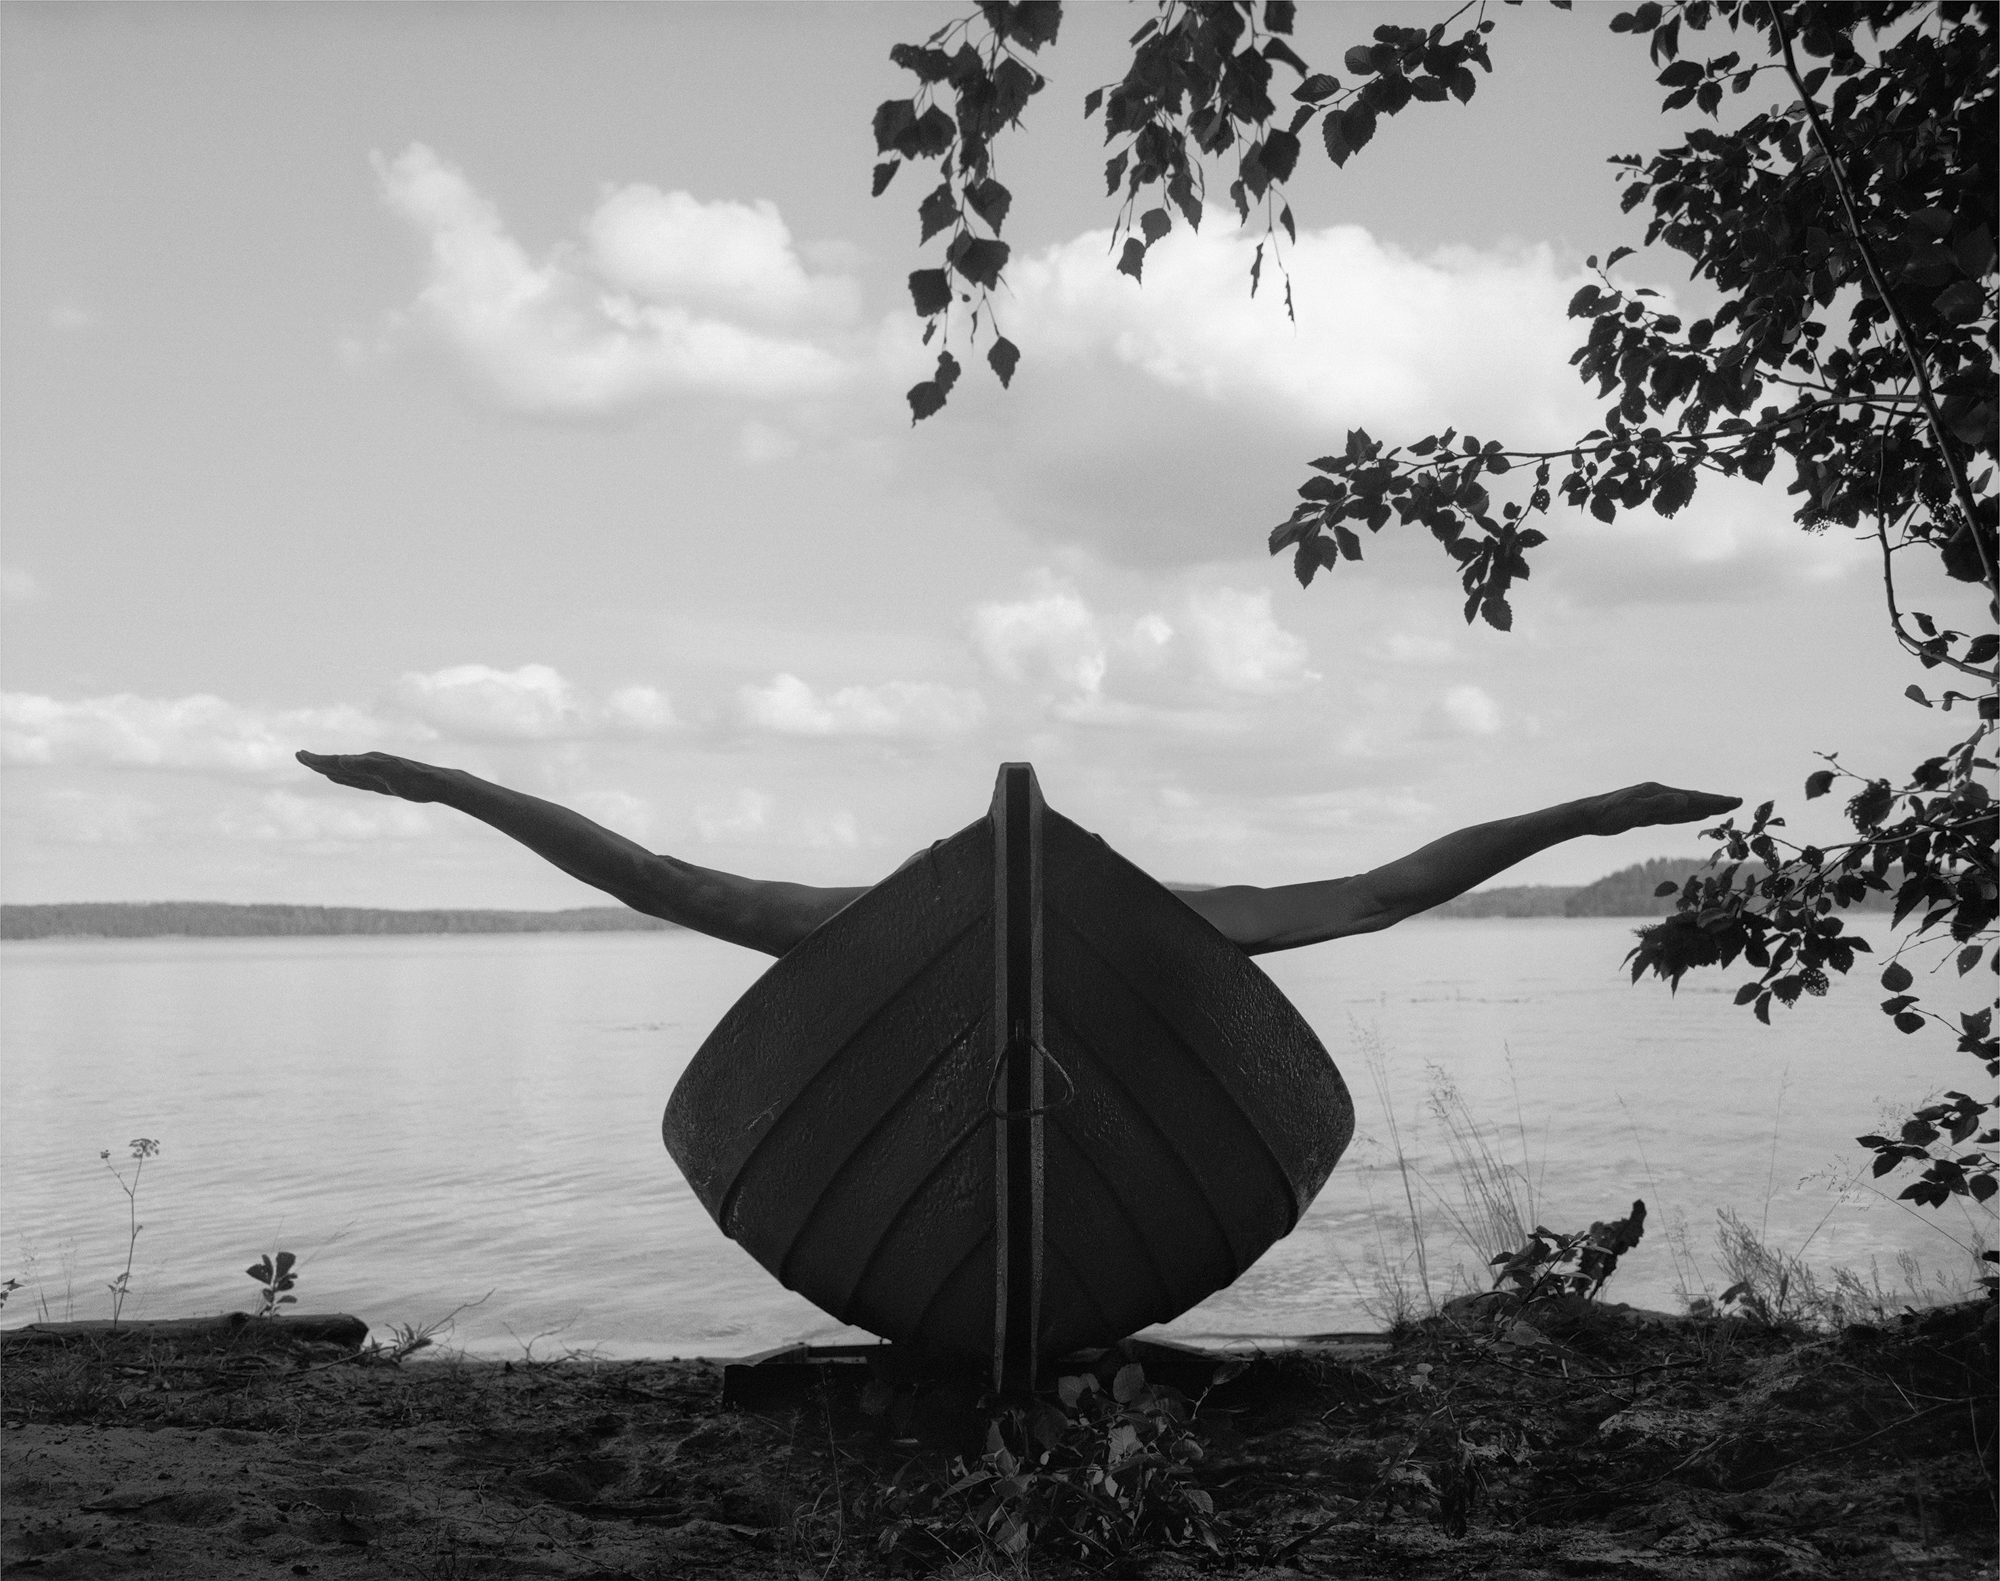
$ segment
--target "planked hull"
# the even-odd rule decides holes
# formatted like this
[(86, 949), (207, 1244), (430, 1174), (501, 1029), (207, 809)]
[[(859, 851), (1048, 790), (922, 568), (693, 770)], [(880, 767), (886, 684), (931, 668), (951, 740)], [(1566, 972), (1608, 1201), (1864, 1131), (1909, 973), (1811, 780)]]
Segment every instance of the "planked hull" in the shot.
[(1026, 765), (1005, 767), (993, 812), (879, 884), (781, 958), (722, 1019), (671, 1094), (662, 1129), (668, 1149), (716, 1223), (777, 1277), (839, 1319), (944, 1358), (993, 1366), (997, 1378), (1031, 1384), (1036, 1363), (1173, 1318), (1234, 1279), (1297, 1223), (1351, 1137), (1354, 1114), (1344, 1083), (1310, 1028), (1250, 959), (1150, 877), (1042, 802)]

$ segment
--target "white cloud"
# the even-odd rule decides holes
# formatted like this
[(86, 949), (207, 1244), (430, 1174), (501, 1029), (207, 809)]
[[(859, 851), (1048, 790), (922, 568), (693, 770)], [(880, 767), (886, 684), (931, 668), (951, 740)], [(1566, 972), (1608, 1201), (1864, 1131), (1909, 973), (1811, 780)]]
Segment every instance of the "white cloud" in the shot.
[(695, 827), (703, 842), (836, 851), (858, 849), (862, 843), (858, 823), (850, 810), (838, 808), (773, 816), (779, 807), (775, 797), (753, 788), (744, 788), (727, 804), (704, 803), (695, 809)]
[(792, 434), (768, 424), (752, 420), (744, 424), (738, 434), (738, 454), (744, 461), (753, 465), (763, 465), (787, 459), (800, 451), (800, 443)]
[(1191, 628), (1208, 676), (1225, 689), (1257, 693), (1275, 692), (1316, 677), (1305, 668), (1308, 653), (1304, 642), (1278, 625), (1271, 612), (1271, 594), (1267, 588), (1251, 594), (1225, 587), (1190, 595), (1188, 606)]
[(617, 790), (601, 790), (580, 793), (568, 798), (569, 804), (594, 821), (632, 838), (641, 837), (650, 831), (653, 821), (653, 812), (650, 803), (636, 796)]
[(406, 672), (391, 690), (396, 705), (441, 733), (469, 741), (542, 740), (657, 733), (671, 728), (675, 722), (669, 697), (653, 687), (634, 685), (613, 692), (600, 706), (585, 698), (552, 666), (530, 663), (509, 671), (475, 663), (446, 667), (435, 672)]
[(860, 843), (857, 823), (852, 813), (843, 808), (818, 817), (810, 819), (801, 825), (799, 832), (799, 843), (818, 849), (856, 849)]
[(697, 806), (694, 816), (698, 833), (703, 841), (712, 843), (745, 839), (760, 834), (765, 828), (775, 801), (770, 795), (750, 788), (739, 791), (731, 803), (721, 808), (709, 803)]
[(1107, 649), (1090, 606), (1072, 589), (1056, 582), (1044, 572), (1037, 574), (1043, 590), (1024, 601), (981, 603), (972, 614), (972, 639), (976, 651), (993, 672), (1011, 682), (1051, 684), (1067, 695), (1089, 699), (1100, 693), (1108, 665)]
[(1456, 646), (1449, 640), (1427, 633), (1412, 631), (1398, 631), (1389, 634), (1378, 646), (1377, 655), (1395, 664), (1437, 664), (1450, 661), (1457, 654)]
[(100, 322), (97, 315), (73, 303), (62, 303), (50, 308), (47, 318), (50, 327), (62, 333), (75, 334), (95, 327)]
[[(1260, 553), (1267, 530), (1290, 511), (1313, 456), (1339, 450), (1350, 427), (1396, 444), (1451, 426), (1515, 446), (1561, 446), (1601, 423), (1604, 403), (1569, 364), (1587, 326), (1567, 317), (1567, 303), (1587, 274), (1547, 246), (1453, 247), (1415, 256), (1349, 225), (1304, 232), (1288, 254), (1298, 322), (1286, 318), (1266, 255), (1265, 288), (1252, 300), (1245, 278), (1256, 235), (1215, 214), (1198, 235), (1181, 226), (1149, 252), (1142, 286), (1112, 268), (1101, 230), (1044, 248), (1012, 265), (1009, 331), (1026, 353), (1011, 396), (968, 382), (926, 453), (943, 472), (978, 468), (1013, 523), (1039, 536), (1149, 568)], [(1553, 592), (1590, 604), (1741, 602), (1867, 569), (1839, 534), (1807, 535), (1796, 528), (1781, 489), (1705, 477), (1693, 503), (1669, 521), (1641, 508), (1607, 526), (1561, 506), (1544, 526), (1553, 542), (1532, 556), (1537, 579), (1516, 603), (1524, 619)], [(1365, 541), (1368, 562), (1336, 579), (1437, 587), (1446, 608), (1453, 566), (1424, 533), (1395, 522)], [(1494, 486), (1497, 499), (1524, 495), (1529, 474), (1521, 470)], [(982, 459), (1005, 451), (1025, 464), (993, 470)]]
[(606, 700), (604, 711), (605, 718), (613, 727), (622, 726), (639, 733), (649, 733), (667, 730), (676, 723), (670, 699), (666, 693), (650, 686), (634, 685), (615, 690)]
[(1196, 587), (1170, 603), (1172, 618), (1156, 608), (1137, 615), (1100, 613), (1074, 587), (1042, 569), (1034, 577), (1035, 590), (1027, 599), (990, 601), (975, 607), (971, 619), (971, 646), (998, 679), (1030, 690), (1058, 718), (1074, 722), (1144, 724), (1212, 733), (1231, 728), (1229, 714), (1245, 695), (1272, 695), (1319, 677), (1306, 667), (1307, 645), (1274, 620), (1269, 589), (1247, 592), (1226, 586)]
[(1148, 666), (1159, 661), (1165, 654), (1176, 633), (1171, 623), (1160, 612), (1154, 611), (1143, 615), (1133, 622), (1131, 632), (1121, 646), (1143, 665)]
[[(1583, 512), (1569, 512), (1552, 522), (1550, 544), (1535, 554), (1536, 593), (1563, 595), (1583, 605), (1746, 603), (1789, 590), (1817, 588), (1858, 575), (1872, 579), (1880, 570), (1872, 540), (1841, 531), (1805, 533), (1791, 517), (1797, 499), (1786, 497), (1775, 476), (1765, 485), (1704, 475), (1694, 501), (1669, 521), (1646, 509), (1619, 512), (1609, 525)], [(1532, 616), (1532, 596), (1525, 591), (1514, 599), (1517, 613)]]
[[(1421, 829), (1436, 809), (1407, 790), (1365, 787), (1275, 795), (1248, 788), (1237, 790), (1215, 785), (1200, 795), (1176, 784), (1157, 790), (1151, 806), (1135, 805), (1132, 826), (1140, 837), (1163, 846), (1205, 848), (1253, 846), (1293, 849), (1301, 837), (1365, 828)], [(1185, 870), (1168, 876), (1201, 882), (1205, 874)]]
[(1445, 693), (1442, 705), (1445, 716), (1456, 730), (1467, 735), (1491, 735), (1502, 729), (1502, 716), (1498, 705), (1490, 695), (1477, 685), (1462, 684), (1451, 688)]
[(132, 795), (65, 788), (42, 798), (40, 822), (50, 838), (67, 844), (131, 844), (154, 838), (161, 810), (149, 801)]
[(427, 279), (402, 326), (414, 324), (444, 342), (500, 402), (527, 412), (603, 414), (682, 394), (766, 399), (829, 391), (846, 377), (840, 359), (799, 331), (840, 326), (852, 315), (855, 289), (849, 280), (807, 274), (775, 209), (768, 204), (710, 203), (644, 186), (607, 190), (580, 244), (560, 245), (538, 262), (509, 234), (494, 204), (475, 190), (463, 173), (420, 143), (391, 160), (375, 159), (384, 199), (429, 243)]
[(421, 807), (394, 799), (301, 795), (274, 789), (251, 803), (226, 806), (216, 814), (216, 826), (229, 837), (259, 841), (309, 843), (416, 839), (433, 833), (433, 825)]
[(804, 680), (783, 672), (765, 686), (745, 686), (740, 693), (745, 718), (755, 727), (781, 734), (808, 736), (933, 737), (960, 734), (977, 726), (984, 714), (984, 702), (977, 692), (930, 683), (891, 682), (872, 687), (849, 686), (821, 698)]
[[(1017, 524), (1051, 541), (1087, 544), (1129, 565), (1198, 562), (1261, 552), (1266, 531), (1289, 512), (1312, 457), (1339, 449), (1351, 427), (1396, 444), (1451, 425), (1515, 445), (1563, 444), (1598, 422), (1599, 405), (1567, 362), (1583, 331), (1565, 312), (1582, 275), (1546, 247), (1452, 248), (1416, 257), (1349, 225), (1304, 232), (1288, 253), (1298, 321), (1287, 320), (1267, 251), (1263, 289), (1251, 299), (1246, 274), (1257, 237), (1216, 214), (1198, 235), (1180, 227), (1150, 251), (1143, 286), (1118, 273), (1106, 258), (1107, 233), (1094, 231), (1016, 259), (1007, 331), (1025, 350), (1013, 393), (1003, 397), (972, 378), (939, 423), (957, 426), (926, 452), (943, 473), (976, 469)], [(1425, 577), (1449, 567), (1428, 541), (1369, 554), (1376, 567), (1416, 566)], [(1005, 451), (1023, 464), (993, 470), (982, 459)], [(1408, 538), (1392, 526), (1382, 540)]]
[(1565, 309), (1584, 273), (1560, 267), (1547, 246), (1486, 251), (1455, 246), (1416, 258), (1351, 225), (1304, 231), (1286, 255), (1298, 314), (1294, 324), (1278, 305), (1267, 266), (1264, 291), (1251, 298), (1247, 275), (1258, 237), (1215, 210), (1199, 234), (1180, 227), (1149, 251), (1142, 287), (1106, 265), (1107, 233), (1092, 232), (1023, 260), (1014, 269), (1016, 339), (1047, 358), (1115, 361), (1217, 409), (1251, 405), (1259, 421), (1330, 436), (1361, 423), (1382, 427), (1504, 420), (1510, 438), (1567, 441), (1571, 424), (1592, 406), (1566, 362), (1580, 335)]
[(126, 693), (65, 703), (37, 693), (0, 693), (0, 762), (26, 766), (73, 764), (194, 770), (261, 777), (299, 772), (291, 754), (302, 745), (327, 750), (367, 750), (408, 731), (399, 731), (359, 709), (348, 707), (262, 711), (239, 707), (207, 693), (176, 699), (149, 699)]
[(583, 712), (569, 683), (550, 666), (530, 663), (510, 672), (479, 664), (463, 664), (428, 673), (407, 672), (392, 689), (396, 701), (410, 713), (446, 733), (472, 739), (543, 739), (577, 733), (583, 723)]
[(584, 228), (589, 255), (602, 279), (634, 295), (656, 302), (680, 301), (729, 317), (757, 322), (818, 324), (851, 321), (858, 306), (858, 289), (850, 278), (809, 274), (795, 251), (791, 234), (774, 203), (702, 202), (682, 191), (663, 193), (650, 185), (609, 188)]
[(46, 589), (33, 574), (17, 566), (0, 566), (0, 603), (15, 605), (36, 602), (46, 597)]
[(152, 699), (127, 693), (68, 701), (22, 691), (0, 694), (0, 763), (24, 767), (87, 766), (208, 772), (230, 776), (287, 779), (302, 773), (292, 756), (301, 747), (332, 753), (419, 748), (443, 735), (465, 740), (618, 739), (658, 735), (676, 724), (668, 696), (653, 687), (631, 686), (613, 692), (601, 705), (581, 695), (549, 666), (529, 664), (510, 672), (474, 664), (402, 676), (378, 711), (345, 705), (315, 708), (259, 709), (234, 704), (211, 694)]

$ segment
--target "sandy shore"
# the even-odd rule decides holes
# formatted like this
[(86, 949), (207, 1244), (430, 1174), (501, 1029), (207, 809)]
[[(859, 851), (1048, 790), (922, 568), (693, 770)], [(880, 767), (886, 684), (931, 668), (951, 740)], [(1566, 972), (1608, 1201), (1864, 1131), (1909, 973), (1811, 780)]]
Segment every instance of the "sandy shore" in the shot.
[[(263, 1324), (210, 1343), (120, 1335), (6, 1344), (0, 1461), (6, 1485), (0, 1549), (9, 1576), (264, 1577), (833, 1577), (898, 1573), (1460, 1577), (1492, 1573), (1516, 1577), (1991, 1576), (1994, 1544), (1994, 1310), (1987, 1304), (1822, 1338), (1595, 1308), (1534, 1313), (1538, 1326), (1464, 1312), (1361, 1352), (1276, 1355), (1209, 1391), (1194, 1414), (1192, 1481), (1213, 1504), (1215, 1547), (1140, 1542), (1110, 1563), (1076, 1563), (1053, 1541), (1013, 1559), (946, 1515), (947, 1442), (912, 1440), (924, 1392), (850, 1367), (819, 1389), (752, 1411), (723, 1406), (720, 1368), (703, 1362), (509, 1364), (444, 1357), (388, 1365)], [(1127, 1359), (1110, 1353), (1097, 1369), (1107, 1382)]]

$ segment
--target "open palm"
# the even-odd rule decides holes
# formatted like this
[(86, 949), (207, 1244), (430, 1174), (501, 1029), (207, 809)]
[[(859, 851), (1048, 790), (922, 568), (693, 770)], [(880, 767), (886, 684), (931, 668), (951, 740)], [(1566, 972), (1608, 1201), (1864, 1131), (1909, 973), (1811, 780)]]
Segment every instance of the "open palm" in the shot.
[(440, 799), (436, 780), (441, 771), (430, 766), (380, 752), (344, 755), (323, 755), (301, 750), (295, 754), (297, 761), (338, 784), (417, 802), (429, 802)]
[(1593, 822), (1593, 833), (1612, 836), (1636, 828), (1698, 821), (1725, 813), (1741, 805), (1742, 798), (1670, 787), (1654, 782), (1645, 782), (1603, 795)]

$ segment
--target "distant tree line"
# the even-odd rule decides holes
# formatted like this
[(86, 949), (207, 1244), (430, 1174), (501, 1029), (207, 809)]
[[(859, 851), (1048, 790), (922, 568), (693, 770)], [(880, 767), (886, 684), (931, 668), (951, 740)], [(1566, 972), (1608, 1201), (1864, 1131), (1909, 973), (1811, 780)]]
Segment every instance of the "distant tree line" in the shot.
[(157, 902), (153, 903), (74, 903), (0, 906), (0, 940), (64, 937), (130, 938), (176, 936), (201, 937), (466, 934), (565, 932), (660, 931), (675, 925), (620, 906), (597, 906), (554, 911), (467, 910), (409, 910), (269, 904), (234, 904), (207, 902)]
[[(381, 935), (660, 931), (674, 925), (620, 906), (595, 906), (554, 911), (421, 909), (417, 910), (203, 902), (0, 904), (0, 939)], [(1661, 883), (1681, 881), (1698, 862), (1698, 858), (1658, 858), (1620, 870), (1586, 886), (1510, 886), (1471, 892), (1434, 909), (1429, 915), (1450, 918), (1570, 916), (1657, 917), (1672, 911), (1673, 901), (1654, 894)], [(1176, 890), (1211, 886), (1175, 883)]]
[[(1627, 867), (1584, 886), (1541, 885), (1496, 887), (1467, 893), (1434, 909), (1429, 915), (1447, 918), (1524, 917), (1664, 917), (1675, 911), (1674, 897), (1657, 893), (1662, 884), (1679, 884), (1700, 862), (1699, 858), (1660, 858)], [(1888, 911), (1892, 895), (1869, 896), (1854, 909)]]

